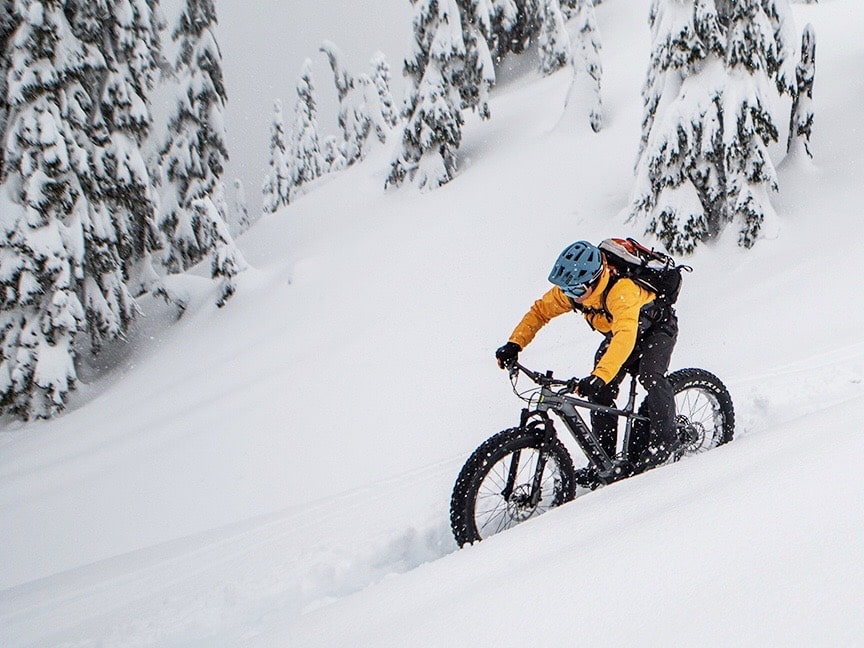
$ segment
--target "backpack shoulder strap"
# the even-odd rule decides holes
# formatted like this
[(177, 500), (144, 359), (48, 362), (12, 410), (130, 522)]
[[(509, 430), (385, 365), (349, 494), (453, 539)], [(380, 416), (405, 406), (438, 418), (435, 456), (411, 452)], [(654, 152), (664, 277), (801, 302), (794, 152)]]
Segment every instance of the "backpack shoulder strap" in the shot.
[(602, 306), (598, 309), (584, 306), (575, 301), (572, 297), (567, 297), (574, 311), (589, 315), (603, 314), (608, 320), (612, 320), (612, 316), (607, 306), (608, 294), (619, 278), (617, 275), (611, 274), (608, 282), (602, 294), (601, 302)]

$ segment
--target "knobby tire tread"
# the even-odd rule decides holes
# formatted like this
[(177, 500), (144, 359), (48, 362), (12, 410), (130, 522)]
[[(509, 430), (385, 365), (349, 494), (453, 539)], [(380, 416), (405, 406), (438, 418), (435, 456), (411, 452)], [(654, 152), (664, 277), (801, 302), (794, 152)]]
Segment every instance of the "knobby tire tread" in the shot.
[(730, 393), (722, 381), (715, 375), (703, 369), (693, 368), (688, 368), (675, 371), (667, 376), (676, 394), (686, 389), (695, 388), (703, 389), (712, 393), (717, 399), (720, 410), (723, 417), (723, 429), (722, 436), (718, 441), (717, 446), (727, 443), (733, 439), (735, 424), (735, 413)]
[[(474, 517), (475, 502), (481, 484), (488, 473), (497, 462), (515, 451), (530, 448), (539, 450), (545, 442), (545, 434), (542, 429), (514, 427), (504, 430), (491, 437), (477, 448), (463, 467), (457, 479), (451, 499), (450, 520), (454, 536), (460, 547), (481, 540)], [(558, 506), (573, 499), (575, 492), (575, 473), (572, 460), (568, 451), (558, 438), (554, 436), (547, 448), (547, 452), (557, 464), (562, 480), (559, 496), (555, 500), (553, 506)]]

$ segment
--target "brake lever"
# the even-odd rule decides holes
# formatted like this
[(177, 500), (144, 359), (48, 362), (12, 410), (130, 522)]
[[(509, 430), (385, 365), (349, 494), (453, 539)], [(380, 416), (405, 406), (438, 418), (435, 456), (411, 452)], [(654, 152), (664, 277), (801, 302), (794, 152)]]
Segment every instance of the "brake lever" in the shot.
[(508, 371), (509, 377), (511, 381), (516, 379), (520, 371), (520, 368), (517, 360), (515, 360), (506, 367)]

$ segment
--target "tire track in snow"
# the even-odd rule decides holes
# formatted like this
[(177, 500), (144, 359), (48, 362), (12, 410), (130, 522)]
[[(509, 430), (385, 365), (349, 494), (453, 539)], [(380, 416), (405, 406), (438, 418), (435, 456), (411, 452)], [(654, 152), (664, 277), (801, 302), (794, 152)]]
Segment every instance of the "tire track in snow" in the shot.
[(755, 375), (731, 380), (727, 382), (736, 410), (736, 435), (756, 433), (833, 407), (864, 395), (864, 343), (856, 343), (822, 353)]

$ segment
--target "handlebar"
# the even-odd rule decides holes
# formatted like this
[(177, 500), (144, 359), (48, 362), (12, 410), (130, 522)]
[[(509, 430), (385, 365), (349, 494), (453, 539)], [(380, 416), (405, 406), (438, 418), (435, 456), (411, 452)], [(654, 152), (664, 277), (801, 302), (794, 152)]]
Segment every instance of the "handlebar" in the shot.
[(542, 387), (562, 386), (568, 388), (561, 393), (571, 392), (575, 391), (577, 379), (575, 377), (568, 380), (562, 380), (553, 378), (551, 369), (544, 373), (536, 372), (529, 369), (515, 360), (508, 368), (511, 380), (517, 378), (520, 372), (524, 374), (534, 383)]

